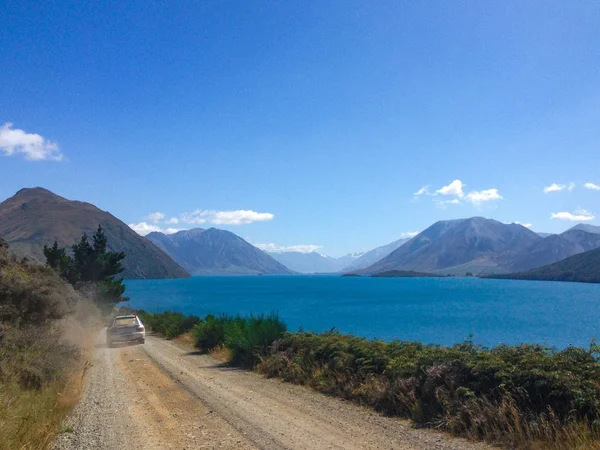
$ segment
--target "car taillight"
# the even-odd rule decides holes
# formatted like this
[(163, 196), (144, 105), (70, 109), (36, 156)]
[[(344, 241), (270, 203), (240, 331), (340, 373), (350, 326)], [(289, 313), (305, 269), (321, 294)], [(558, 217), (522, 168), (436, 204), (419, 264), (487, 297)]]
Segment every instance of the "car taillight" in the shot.
[(136, 329), (138, 331), (144, 331), (144, 326), (137, 326)]

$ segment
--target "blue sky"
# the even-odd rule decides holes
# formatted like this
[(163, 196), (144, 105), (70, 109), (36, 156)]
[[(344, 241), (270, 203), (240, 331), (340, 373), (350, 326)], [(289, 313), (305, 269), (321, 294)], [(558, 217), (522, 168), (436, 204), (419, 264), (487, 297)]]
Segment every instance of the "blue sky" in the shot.
[(255, 244), (319, 246), (321, 252), (336, 256), (381, 245), (440, 220), (480, 215), (508, 222), (531, 224), (536, 231), (560, 232), (579, 222), (600, 223), (600, 141), (600, 3), (594, 1), (412, 2), (383, 1), (277, 2), (206, 1), (202, 2), (33, 2), (0, 0), (0, 68), (0, 199), (7, 198), (23, 187), (42, 186), (68, 198), (85, 200), (142, 229), (216, 226), (231, 230)]

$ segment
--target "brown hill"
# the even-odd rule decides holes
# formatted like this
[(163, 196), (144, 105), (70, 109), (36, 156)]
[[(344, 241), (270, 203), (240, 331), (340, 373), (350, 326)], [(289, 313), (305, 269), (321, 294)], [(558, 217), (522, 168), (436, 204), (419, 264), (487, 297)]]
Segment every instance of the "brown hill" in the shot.
[(103, 227), (107, 236), (110, 250), (126, 252), (124, 277), (129, 279), (150, 278), (176, 278), (189, 277), (188, 273), (169, 256), (150, 241), (139, 235), (124, 223), (107, 212), (101, 210), (89, 203), (68, 200), (42, 188), (21, 189), (16, 195), (0, 203), (0, 234), (10, 245), (12, 251), (19, 256), (44, 263), (43, 245), (50, 245), (56, 240), (60, 245), (69, 246), (75, 243), (84, 232), (91, 236), (99, 224)]

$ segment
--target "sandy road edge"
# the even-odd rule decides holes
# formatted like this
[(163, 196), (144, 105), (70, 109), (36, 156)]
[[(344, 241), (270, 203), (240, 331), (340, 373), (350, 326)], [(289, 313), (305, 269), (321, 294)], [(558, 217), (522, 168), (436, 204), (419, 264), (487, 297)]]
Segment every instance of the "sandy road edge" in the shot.
[(432, 430), (414, 429), (408, 420), (385, 417), (368, 408), (321, 394), (308, 388), (266, 378), (254, 372), (226, 367), (206, 355), (199, 355), (172, 342), (155, 337), (149, 337), (143, 351), (163, 370), (184, 389), (225, 420), (246, 438), (261, 448), (343, 448), (454, 449), (475, 449), (492, 448), (487, 444), (469, 441), (463, 438), (457, 438)]

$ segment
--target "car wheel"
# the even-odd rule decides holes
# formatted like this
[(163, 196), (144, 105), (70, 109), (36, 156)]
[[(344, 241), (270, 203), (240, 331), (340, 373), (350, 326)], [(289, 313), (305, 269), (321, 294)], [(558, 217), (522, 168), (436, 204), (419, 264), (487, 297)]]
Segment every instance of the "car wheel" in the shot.
[(145, 344), (145, 338), (143, 338), (139, 340), (140, 345), (141, 344)]

